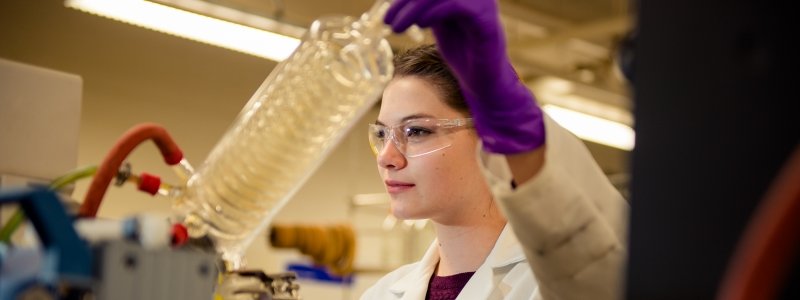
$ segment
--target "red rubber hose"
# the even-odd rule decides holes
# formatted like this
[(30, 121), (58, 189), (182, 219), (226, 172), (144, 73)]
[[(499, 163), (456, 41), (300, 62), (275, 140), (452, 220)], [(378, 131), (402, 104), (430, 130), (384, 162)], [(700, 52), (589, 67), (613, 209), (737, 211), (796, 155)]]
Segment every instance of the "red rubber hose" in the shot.
[(88, 190), (84, 200), (79, 210), (79, 216), (84, 217), (95, 217), (109, 184), (114, 177), (122, 163), (132, 151), (136, 147), (145, 140), (152, 139), (156, 144), (167, 164), (172, 165), (178, 164), (183, 158), (183, 154), (177, 145), (164, 128), (158, 125), (150, 123), (144, 123), (135, 126), (129, 130), (121, 137), (117, 141), (107, 154), (94, 177)]

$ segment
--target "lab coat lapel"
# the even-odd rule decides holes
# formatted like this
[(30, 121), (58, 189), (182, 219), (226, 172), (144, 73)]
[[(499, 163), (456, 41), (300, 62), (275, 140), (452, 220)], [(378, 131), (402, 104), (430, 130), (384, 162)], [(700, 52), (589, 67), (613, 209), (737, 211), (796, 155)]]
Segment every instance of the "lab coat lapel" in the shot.
[(438, 248), (436, 246), (439, 240), (434, 240), (419, 263), (415, 266), (413, 270), (402, 277), (389, 287), (389, 291), (399, 299), (414, 299), (412, 300), (425, 299), (427, 292), (428, 284), (431, 277), (439, 260)]
[(504, 284), (505, 277), (511, 269), (511, 265), (521, 262), (525, 260), (524, 251), (511, 230), (510, 226), (506, 225), (502, 231), (491, 252), (484, 262), (478, 269), (456, 299), (502, 299), (506, 289), (501, 287), (498, 291), (499, 284)]

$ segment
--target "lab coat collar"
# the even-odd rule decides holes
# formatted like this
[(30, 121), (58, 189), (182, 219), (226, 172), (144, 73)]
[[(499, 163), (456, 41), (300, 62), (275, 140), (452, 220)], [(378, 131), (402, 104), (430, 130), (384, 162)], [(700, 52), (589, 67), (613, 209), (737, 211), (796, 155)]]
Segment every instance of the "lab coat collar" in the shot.
[(513, 232), (512, 228), (507, 223), (499, 237), (493, 249), (486, 260), (491, 268), (501, 268), (525, 260), (525, 255), (522, 247)]
[(506, 224), (497, 241), (494, 247), (484, 263), (478, 269), (456, 299), (491, 299), (490, 295), (495, 292), (497, 285), (494, 279), (495, 275), (500, 275), (504, 280), (506, 274), (511, 268), (505, 268), (525, 260), (524, 252), (510, 226)]
[(439, 254), (437, 246), (439, 239), (435, 239), (426, 252), (421, 260), (415, 265), (411, 271), (402, 277), (389, 287), (389, 291), (397, 296), (398, 299), (424, 299), (426, 294), (429, 281), (439, 260)]
[[(493, 277), (496, 270), (525, 260), (524, 251), (507, 223), (499, 236), (491, 252), (469, 281), (460, 294), (474, 296), (481, 292), (487, 297), (493, 288)], [(389, 287), (389, 291), (396, 295), (400, 299), (424, 299), (430, 279), (439, 260), (439, 255), (437, 245), (439, 240), (434, 240), (419, 263), (415, 265), (411, 271), (402, 277)]]

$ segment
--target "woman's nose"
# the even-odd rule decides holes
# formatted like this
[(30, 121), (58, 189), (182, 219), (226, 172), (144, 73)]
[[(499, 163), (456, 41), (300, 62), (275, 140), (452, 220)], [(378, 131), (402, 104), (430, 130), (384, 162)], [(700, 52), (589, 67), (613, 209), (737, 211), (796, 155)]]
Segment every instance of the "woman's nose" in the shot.
[(393, 139), (389, 139), (383, 148), (378, 154), (377, 159), (378, 165), (383, 168), (390, 169), (401, 169), (405, 167), (407, 162), (406, 158), (400, 151)]

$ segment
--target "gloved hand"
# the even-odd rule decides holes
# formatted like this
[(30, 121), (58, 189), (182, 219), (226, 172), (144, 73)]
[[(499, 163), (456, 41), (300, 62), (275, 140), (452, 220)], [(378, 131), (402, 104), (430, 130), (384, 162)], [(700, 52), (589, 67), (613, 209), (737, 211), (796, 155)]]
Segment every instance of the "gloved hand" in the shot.
[(437, 47), (457, 78), (475, 121), (475, 126), (484, 144), (484, 148), (491, 152), (506, 154), (512, 154), (535, 150), (545, 143), (545, 133), (541, 109), (536, 104), (532, 94), (519, 79), (512, 67), (506, 52), (505, 40), (499, 17), (496, 0), (397, 0), (390, 7), (383, 21), (396, 32), (402, 32), (414, 24), (424, 28), (428, 27), (432, 29), (437, 41)]

